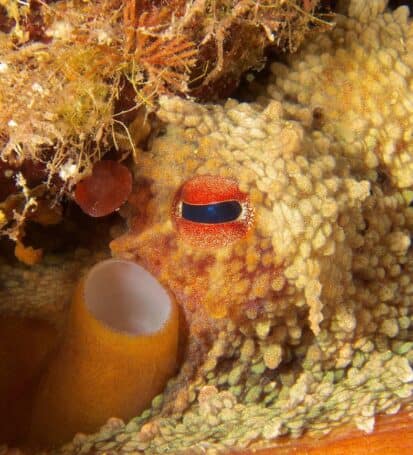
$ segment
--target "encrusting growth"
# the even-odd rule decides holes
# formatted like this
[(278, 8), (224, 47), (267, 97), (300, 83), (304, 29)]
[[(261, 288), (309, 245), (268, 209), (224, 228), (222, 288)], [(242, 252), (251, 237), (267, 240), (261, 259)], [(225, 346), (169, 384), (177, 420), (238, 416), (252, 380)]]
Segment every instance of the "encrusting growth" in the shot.
[(327, 28), (326, 23), (315, 17), (318, 1), (304, 2), (300, 0), (251, 2), (245, 0), (191, 1), (181, 0), (156, 1), (116, 0), (43, 2), (35, 0), (27, 3), (10, 0), (1, 0), (0, 8), (0, 158), (18, 171), (29, 161), (42, 166), (45, 173), (45, 196), (33, 195), (14, 215), (1, 209), (1, 232), (13, 238), (23, 238), (24, 223), (29, 213), (36, 211), (35, 203), (44, 199), (52, 208), (63, 195), (71, 196), (77, 182), (91, 173), (93, 164), (109, 151), (117, 150), (116, 159), (122, 159), (129, 153), (134, 152), (141, 139), (145, 139), (148, 119), (141, 111), (155, 111), (159, 94), (189, 94), (209, 99), (227, 94), (237, 86), (244, 71), (263, 66), (265, 49), (270, 46), (280, 49), (296, 50), (310, 28), (321, 30)]
[(130, 172), (127, 167), (113, 160), (102, 160), (94, 164), (91, 176), (85, 178), (76, 185), (74, 197), (77, 203), (82, 209), (86, 213), (93, 217), (98, 217), (107, 215), (115, 211), (126, 201), (132, 190), (132, 177)]

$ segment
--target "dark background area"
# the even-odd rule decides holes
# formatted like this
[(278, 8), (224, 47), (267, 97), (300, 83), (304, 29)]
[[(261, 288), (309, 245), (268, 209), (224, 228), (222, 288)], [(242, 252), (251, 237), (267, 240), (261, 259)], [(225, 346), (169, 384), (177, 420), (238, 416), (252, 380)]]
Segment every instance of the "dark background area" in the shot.
[(406, 5), (409, 6), (410, 10), (410, 16), (412, 16), (413, 14), (413, 0), (390, 0), (389, 5), (389, 6), (391, 9), (395, 9), (400, 6), (402, 5)]

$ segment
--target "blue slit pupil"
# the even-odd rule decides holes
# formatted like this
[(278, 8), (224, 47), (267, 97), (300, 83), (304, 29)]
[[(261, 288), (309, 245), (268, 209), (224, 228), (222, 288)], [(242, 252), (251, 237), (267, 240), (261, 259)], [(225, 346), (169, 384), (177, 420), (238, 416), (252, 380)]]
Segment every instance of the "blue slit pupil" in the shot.
[(182, 201), (182, 218), (192, 222), (213, 224), (230, 222), (237, 220), (242, 211), (242, 208), (240, 203), (236, 201), (226, 201), (222, 202), (202, 205), (192, 205)]

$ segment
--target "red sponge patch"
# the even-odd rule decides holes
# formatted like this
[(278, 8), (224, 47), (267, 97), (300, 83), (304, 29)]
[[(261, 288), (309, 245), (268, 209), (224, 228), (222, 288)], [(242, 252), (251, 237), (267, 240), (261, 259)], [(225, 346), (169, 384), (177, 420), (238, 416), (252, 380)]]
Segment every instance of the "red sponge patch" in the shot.
[(91, 176), (87, 177), (78, 183), (75, 190), (75, 200), (84, 212), (93, 217), (99, 217), (107, 215), (115, 211), (126, 201), (132, 190), (132, 177), (130, 172), (127, 167), (115, 161), (109, 160), (106, 160), (95, 163)]

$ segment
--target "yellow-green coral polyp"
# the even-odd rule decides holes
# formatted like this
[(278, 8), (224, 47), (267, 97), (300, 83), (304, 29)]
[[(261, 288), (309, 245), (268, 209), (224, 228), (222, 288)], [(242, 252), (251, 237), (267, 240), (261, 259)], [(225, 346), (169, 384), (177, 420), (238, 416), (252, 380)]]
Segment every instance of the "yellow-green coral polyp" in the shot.
[(133, 262), (111, 259), (98, 264), (80, 282), (75, 292), (64, 341), (43, 377), (34, 404), (29, 438), (32, 445), (53, 446), (67, 441), (77, 432), (92, 432), (105, 423), (108, 418), (114, 416), (127, 419), (144, 410), (155, 396), (163, 390), (167, 381), (176, 370), (178, 342), (178, 310), (173, 300), (148, 272)]

